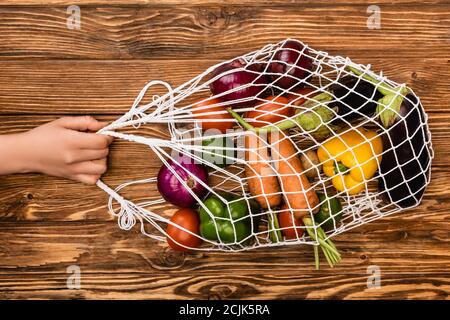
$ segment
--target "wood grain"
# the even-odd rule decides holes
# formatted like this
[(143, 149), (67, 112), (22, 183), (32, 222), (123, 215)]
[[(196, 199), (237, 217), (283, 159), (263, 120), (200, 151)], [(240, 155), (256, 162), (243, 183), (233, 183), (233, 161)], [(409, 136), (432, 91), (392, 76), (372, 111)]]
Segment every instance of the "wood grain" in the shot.
[[(168, 82), (174, 88), (189, 80), (211, 66), (219, 62), (219, 60), (165, 60), (161, 61), (145, 60), (122, 61), (118, 60), (108, 61), (0, 61), (0, 113), (1, 114), (122, 114), (128, 110), (141, 89), (148, 81), (158, 79)], [(389, 59), (371, 58), (356, 53), (350, 57), (357, 63), (372, 64), (373, 70), (380, 71), (398, 83), (407, 83), (421, 98), (423, 104), (428, 112), (450, 110), (450, 89), (447, 82), (450, 77), (450, 60), (434, 58)], [(147, 96), (167, 93), (162, 87), (155, 87)]]
[[(120, 230), (115, 220), (107, 211), (107, 195), (97, 188), (37, 174), (1, 176), (0, 181), (0, 299), (94, 298), (113, 299), (241, 299), (362, 299), (450, 299), (450, 212), (448, 208), (450, 193), (448, 160), (450, 156), (450, 90), (448, 86), (450, 75), (450, 6), (448, 1), (376, 1), (382, 11), (382, 30), (367, 30), (367, 7), (373, 1), (334, 1), (232, 0), (226, 2), (199, 0), (110, 0), (81, 0), (82, 30), (67, 30), (66, 24), (68, 0), (5, 0), (0, 3), (0, 134), (19, 133), (64, 115), (94, 114), (101, 119), (110, 121), (127, 111), (143, 85), (151, 79), (161, 79), (176, 87), (216, 63), (289, 37), (297, 38), (317, 49), (352, 58), (355, 62), (369, 64), (397, 82), (405, 82), (419, 95), (428, 114), (435, 152), (431, 182), (419, 207), (375, 221), (337, 236), (335, 240), (343, 256), (342, 263), (335, 269), (314, 270), (312, 250), (307, 245), (257, 250), (247, 253), (203, 253), (181, 254), (168, 249), (164, 243), (156, 242), (141, 235), (137, 227), (129, 231)], [(155, 176), (160, 164), (154, 154), (144, 146), (117, 140), (112, 144), (109, 169), (103, 179), (113, 187), (127, 180)], [(124, 196), (140, 201), (159, 197), (154, 185), (144, 185), (125, 192)], [(67, 266), (78, 265), (81, 269), (81, 290), (67, 290)], [(381, 289), (369, 289), (366, 283), (370, 264), (381, 267)], [(140, 129), (139, 133), (168, 138), (164, 125), (149, 125)], [(175, 208), (163, 205), (160, 209), (163, 214), (170, 214)]]
[(335, 5), (328, 6), (292, 6), (274, 5), (269, 8), (256, 5), (230, 6), (213, 5), (156, 7), (148, 6), (101, 7), (89, 6), (82, 9), (82, 30), (71, 30), (66, 27), (66, 7), (0, 7), (0, 55), (1, 59), (35, 58), (80, 59), (148, 59), (157, 60), (170, 58), (195, 59), (226, 59), (261, 47), (268, 43), (275, 43), (287, 37), (299, 38), (314, 48), (327, 51), (331, 54), (349, 55), (355, 52), (386, 58), (401, 58), (428, 57), (431, 51), (434, 58), (447, 58), (450, 46), (449, 37), (450, 15), (447, 4), (419, 5), (383, 5), (383, 27), (378, 30), (367, 30), (367, 5)]
[[(83, 6), (116, 5), (150, 5), (153, 7), (162, 7), (167, 6), (171, 7), (175, 5), (224, 5), (223, 1), (197, 0), (78, 0), (76, 5)], [(332, 6), (338, 4), (349, 4), (349, 0), (334, 0), (331, 4), (329, 0), (243, 0), (227, 0), (226, 5), (249, 5), (266, 6), (271, 7), (275, 5), (286, 7), (303, 5), (310, 6), (325, 5)], [(66, 6), (73, 5), (73, 1), (63, 0), (3, 0), (0, 4), (0, 6)], [(431, 4), (446, 4), (447, 0), (424, 0), (420, 2), (427, 5)], [(410, 0), (397, 0), (394, 2), (398, 5), (416, 5), (417, 2)], [(376, 4), (392, 4), (393, 0), (378, 0)], [(361, 0), (357, 3), (369, 5), (373, 4), (373, 1), (369, 0)]]
[[(448, 231), (440, 230), (442, 223), (447, 217), (440, 215), (437, 220), (424, 226), (417, 223), (410, 213), (405, 213), (406, 218), (394, 217), (375, 222), (341, 236), (336, 241), (344, 257), (340, 269), (330, 274), (330, 270), (315, 271), (311, 266), (312, 258), (311, 248), (305, 247), (254, 251), (251, 256), (247, 254), (200, 253), (189, 255), (175, 253), (143, 237), (137, 232), (121, 232), (114, 223), (97, 223), (89, 222), (54, 224), (42, 224), (37, 229), (34, 223), (4, 223), (0, 235), (5, 242), (2, 246), (2, 259), (0, 265), (0, 292), (6, 297), (18, 297), (32, 294), (36, 297), (43, 297), (53, 290), (50, 297), (72, 296), (120, 298), (141, 298), (150, 294), (168, 298), (205, 298), (214, 294), (221, 298), (268, 298), (275, 292), (278, 299), (284, 295), (293, 298), (319, 298), (374, 297), (372, 292), (366, 288), (367, 266), (375, 264), (381, 267), (383, 287), (376, 292), (376, 298), (389, 298), (394, 291), (405, 297), (413, 297), (418, 293), (416, 289), (407, 291), (407, 284), (418, 280), (423, 294), (432, 297), (448, 298), (449, 281), (442, 273), (450, 261), (449, 253)], [(83, 290), (76, 292), (65, 291), (66, 267), (75, 264), (82, 269)], [(424, 250), (429, 247), (437, 247), (434, 251)], [(275, 275), (267, 271), (277, 270)], [(13, 274), (21, 274), (20, 279)]]

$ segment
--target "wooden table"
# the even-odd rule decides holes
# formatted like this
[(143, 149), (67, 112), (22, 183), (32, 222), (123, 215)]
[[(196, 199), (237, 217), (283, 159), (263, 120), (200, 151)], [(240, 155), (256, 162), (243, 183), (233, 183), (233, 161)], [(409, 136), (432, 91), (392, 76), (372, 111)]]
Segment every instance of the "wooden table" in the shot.
[[(381, 10), (381, 29), (367, 29), (367, 7), (373, 1), (315, 1), (247, 0), (222, 2), (170, 0), (76, 0), (81, 9), (81, 30), (71, 30), (66, 27), (68, 1), (2, 0), (0, 7), (0, 134), (20, 132), (65, 115), (95, 115), (102, 119), (113, 120), (128, 110), (135, 96), (149, 79), (163, 79), (176, 87), (215, 63), (289, 37), (300, 39), (314, 48), (349, 57), (359, 63), (370, 64), (397, 82), (405, 82), (420, 96), (428, 114), (436, 156), (433, 162), (432, 179), (421, 205), (417, 208), (376, 221), (338, 236), (335, 240), (343, 256), (342, 262), (334, 271), (326, 267), (317, 272), (312, 266), (313, 256), (309, 247), (296, 247), (232, 254), (214, 253), (178, 254), (141, 235), (137, 227), (128, 232), (119, 229), (116, 221), (107, 212), (107, 195), (97, 188), (37, 174), (0, 176), (0, 298), (97, 298), (112, 299), (171, 298), (218, 299), (237, 298), (260, 299), (302, 299), (306, 298), (371, 299), (448, 299), (450, 291), (449, 201), (450, 197), (450, 104), (450, 5), (448, 1), (376, 1)], [(112, 186), (126, 180), (154, 176), (160, 164), (147, 148), (122, 141), (113, 143), (109, 171), (104, 179)], [(68, 266), (79, 265), (81, 272), (81, 290), (67, 289)], [(372, 264), (381, 268), (381, 288), (367, 288), (368, 268)], [(143, 199), (158, 196), (154, 190), (143, 190), (133, 196)], [(162, 134), (155, 125), (154, 134)]]

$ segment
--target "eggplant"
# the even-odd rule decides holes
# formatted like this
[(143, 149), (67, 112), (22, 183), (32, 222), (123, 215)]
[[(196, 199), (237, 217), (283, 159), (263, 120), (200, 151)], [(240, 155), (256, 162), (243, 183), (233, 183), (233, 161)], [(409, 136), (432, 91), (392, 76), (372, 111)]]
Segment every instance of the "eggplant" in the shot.
[(427, 127), (421, 107), (419, 103), (417, 108), (417, 98), (409, 93), (402, 102), (398, 113), (401, 117), (398, 118), (382, 137), (384, 154), (379, 168), (380, 176), (378, 183), (378, 190), (384, 202), (389, 202), (398, 204), (401, 208), (406, 208), (414, 206), (420, 202), (429, 178), (429, 168), (431, 160), (431, 156), (428, 146), (430, 139), (427, 133)]
[[(377, 85), (378, 91), (383, 95), (378, 101), (376, 110), (382, 126), (386, 129), (382, 135), (383, 149), (382, 159), (379, 168), (378, 191), (384, 203), (393, 203), (403, 208), (407, 208), (417, 205), (422, 197), (429, 179), (432, 155), (429, 147), (431, 143), (424, 112), (422, 106), (417, 97), (410, 93), (405, 86), (394, 88), (386, 84), (382, 84), (368, 75), (364, 74), (365, 79)], [(361, 75), (360, 71), (350, 68), (352, 72)]]
[(375, 88), (377, 87), (365, 80), (353, 77), (345, 77), (339, 82), (331, 86), (332, 93), (338, 100), (331, 102), (328, 106), (333, 108), (337, 107), (337, 113), (343, 119), (349, 121), (366, 116), (371, 116), (375, 113), (377, 106), (377, 101), (384, 96)]

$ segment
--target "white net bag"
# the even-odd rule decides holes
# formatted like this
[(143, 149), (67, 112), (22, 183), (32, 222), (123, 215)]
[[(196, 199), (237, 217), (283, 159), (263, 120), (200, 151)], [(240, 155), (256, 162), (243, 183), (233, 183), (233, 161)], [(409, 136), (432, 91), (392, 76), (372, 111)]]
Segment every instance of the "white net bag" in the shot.
[[(288, 39), (234, 59), (212, 66), (196, 77), (174, 89), (163, 81), (151, 81), (144, 87), (127, 113), (103, 129), (99, 133), (147, 145), (161, 160), (163, 165), (157, 177), (126, 182), (112, 189), (99, 180), (98, 185), (110, 195), (109, 211), (118, 218), (119, 227), (128, 231), (139, 221), (142, 233), (157, 240), (167, 240), (173, 249), (238, 251), (270, 246), (305, 244), (313, 245), (317, 264), (319, 247), (330, 265), (339, 262), (339, 255), (330, 238), (340, 233), (378, 218), (418, 205), (430, 180), (430, 170), (433, 153), (427, 118), (419, 99), (411, 89), (372, 72), (369, 66), (355, 64), (349, 59), (315, 50), (296, 40)], [(139, 202), (120, 196), (121, 190), (136, 184), (156, 185), (161, 195), (160, 199)], [(166, 123), (170, 140), (138, 134), (143, 127)], [(151, 103), (140, 103), (154, 86), (163, 86), (168, 93), (152, 96)], [(166, 213), (170, 204), (183, 208), (172, 216)]]

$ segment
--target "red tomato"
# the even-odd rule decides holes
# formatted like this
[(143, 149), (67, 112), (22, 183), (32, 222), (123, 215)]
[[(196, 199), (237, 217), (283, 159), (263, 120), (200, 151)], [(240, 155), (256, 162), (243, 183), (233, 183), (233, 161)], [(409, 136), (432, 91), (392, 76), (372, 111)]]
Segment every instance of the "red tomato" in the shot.
[[(195, 248), (199, 246), (201, 242), (201, 238), (191, 234), (181, 229), (174, 225), (168, 224), (166, 231), (168, 235), (167, 242), (172, 249), (179, 251), (189, 251), (189, 249), (182, 246), (181, 245), (192, 248)], [(200, 224), (199, 217), (198, 213), (194, 210), (190, 208), (183, 208), (174, 213), (174, 214), (170, 220), (171, 222), (188, 230), (197, 235), (200, 235), (199, 228)], [(175, 243), (178, 242), (179, 244)]]
[[(203, 131), (210, 129), (219, 129), (222, 133), (226, 133), (226, 129), (232, 129), (235, 123), (234, 119), (226, 110), (226, 105), (218, 106), (215, 104), (223, 103), (222, 101), (216, 98), (212, 98), (202, 102), (203, 99), (198, 102), (193, 104), (191, 111), (196, 119), (201, 120), (201, 126)], [(223, 119), (228, 121), (213, 122), (214, 121), (205, 121), (209, 119)], [(203, 114), (208, 113), (211, 112), (217, 112), (216, 114), (208, 115)], [(210, 105), (212, 107), (205, 108)], [(219, 111), (223, 111), (220, 114)], [(229, 120), (234, 120), (230, 122)]]
[[(302, 89), (295, 90), (294, 93), (289, 93), (287, 96), (288, 101), (293, 102), (291, 103), (295, 106), (299, 106), (306, 102), (308, 100), (306, 97), (312, 97), (320, 93), (316, 92), (315, 91), (315, 90), (311, 88), (300, 88)], [(314, 95), (310, 93), (315, 92)], [(303, 95), (304, 97), (303, 97), (299, 95)]]
[(264, 100), (268, 101), (261, 101), (255, 105), (254, 110), (249, 111), (245, 114), (245, 118), (247, 118), (247, 122), (255, 127), (262, 127), (267, 125), (270, 123), (276, 123), (280, 121), (284, 120), (293, 115), (293, 107), (287, 103), (289, 103), (288, 99), (284, 97), (269, 96)]
[(282, 212), (278, 213), (278, 217), (280, 228), (287, 228), (282, 230), (281, 230), (286, 239), (297, 239), (297, 234), (300, 238), (303, 234), (305, 230), (299, 227), (303, 226), (303, 224), (301, 220), (294, 217), (294, 222), (293, 220), (293, 216), (289, 210), (287, 209), (289, 209), (285, 203), (281, 208)]

